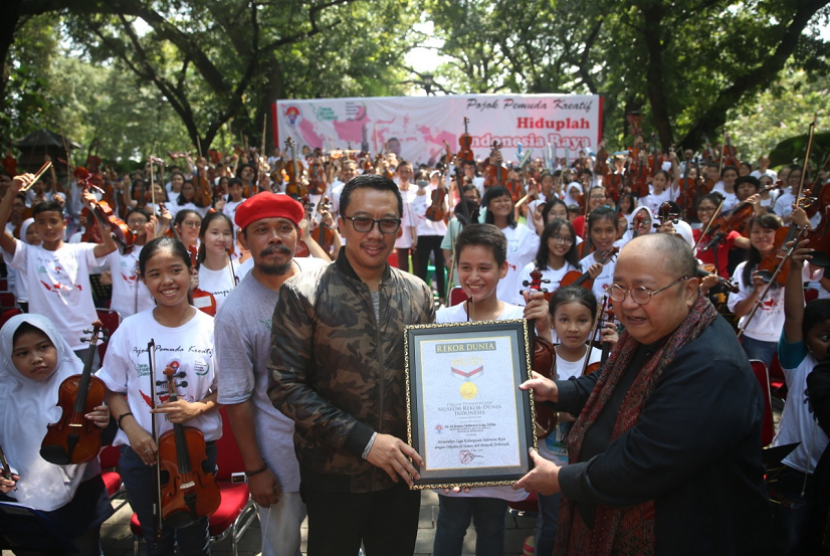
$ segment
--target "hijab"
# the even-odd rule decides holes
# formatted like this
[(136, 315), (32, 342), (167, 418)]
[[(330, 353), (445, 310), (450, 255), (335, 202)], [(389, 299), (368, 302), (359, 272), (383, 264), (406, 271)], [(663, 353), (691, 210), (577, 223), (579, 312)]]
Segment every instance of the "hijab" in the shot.
[(565, 200), (566, 205), (579, 205), (579, 199), (573, 196), (571, 192), (572, 188), (578, 189), (577, 196), (583, 193), (582, 185), (578, 182), (572, 182), (567, 185), (565, 192)]
[[(70, 502), (83, 479), (87, 465), (98, 465), (97, 460), (85, 464), (60, 466), (48, 462), (41, 458), (39, 452), (48, 425), (59, 421), (62, 411), (57, 405), (59, 387), (65, 379), (82, 372), (83, 364), (47, 317), (35, 314), (23, 314), (12, 317), (0, 330), (0, 347), (2, 355), (2, 365), (0, 369), (0, 441), (9, 463), (21, 477), (16, 490), (8, 494), (20, 503), (41, 511), (54, 511)], [(53, 343), (57, 351), (57, 369), (50, 377), (42, 381), (36, 381), (22, 375), (16, 368), (12, 359), (14, 333), (25, 322), (43, 332)]]
[(28, 218), (22, 222), (21, 226), (20, 235), (20, 240), (24, 243), (30, 243), (26, 239), (27, 232), (29, 227), (34, 223), (34, 218)]
[[(656, 223), (653, 215), (650, 209), (646, 205), (641, 205), (636, 207), (632, 213), (631, 218), (629, 221), (629, 227), (621, 239), (617, 243), (620, 248), (636, 237), (634, 227), (633, 225), (635, 217), (642, 211), (646, 211), (648, 219), (653, 223)], [(653, 233), (656, 229), (651, 225), (646, 233)]]

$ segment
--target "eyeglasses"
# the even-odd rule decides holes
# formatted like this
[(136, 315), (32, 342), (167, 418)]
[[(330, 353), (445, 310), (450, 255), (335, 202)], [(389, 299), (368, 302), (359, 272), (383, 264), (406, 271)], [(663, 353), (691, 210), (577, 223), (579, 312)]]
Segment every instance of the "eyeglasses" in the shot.
[(704, 212), (708, 213), (710, 212), (714, 212), (716, 209), (716, 207), (709, 207), (699, 206), (697, 210), (699, 212), (697, 213)]
[(385, 234), (393, 234), (397, 232), (401, 223), (401, 219), (395, 218), (391, 218), (373, 219), (368, 217), (360, 216), (352, 217), (344, 216), (343, 218), (351, 221), (356, 232), (369, 233), (374, 227), (376, 222), (381, 232)]
[(201, 222), (195, 221), (185, 221), (182, 223), (184, 227), (193, 228), (198, 228), (201, 226)]
[(570, 244), (574, 242), (574, 238), (570, 236), (554, 235), (550, 236), (550, 237), (553, 241), (557, 243), (561, 243)]
[(627, 289), (617, 284), (611, 284), (608, 289), (609, 295), (614, 302), (623, 303), (630, 291), (632, 300), (639, 305), (644, 305), (648, 304), (653, 296), (668, 289), (669, 288), (690, 278), (689, 276), (682, 276), (665, 286), (653, 291), (643, 286)]

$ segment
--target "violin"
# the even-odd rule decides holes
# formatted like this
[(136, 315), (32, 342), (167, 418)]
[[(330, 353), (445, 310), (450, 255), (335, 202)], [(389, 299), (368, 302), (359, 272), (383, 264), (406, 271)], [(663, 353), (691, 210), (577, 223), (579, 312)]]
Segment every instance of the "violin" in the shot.
[(787, 278), (789, 271), (789, 256), (792, 250), (787, 248), (787, 244), (793, 241), (797, 242), (807, 230), (801, 230), (798, 226), (794, 225), (777, 229), (775, 234), (774, 247), (771, 253), (765, 257), (759, 262), (757, 270), (757, 275), (762, 278), (765, 282), (769, 283), (773, 280), (779, 285), (783, 287), (786, 283)]
[(497, 141), (493, 141), (490, 157), (488, 159), (489, 163), (485, 171), (485, 181), (484, 186), (487, 187), (499, 186), (504, 185), (508, 173), (502, 164), (502, 157), (500, 149), (501, 145)]
[(106, 387), (101, 379), (92, 375), (92, 367), (98, 342), (103, 325), (100, 321), (95, 321), (88, 341), (89, 346), (81, 375), (73, 375), (65, 379), (60, 386), (57, 405), (62, 408), (62, 416), (58, 422), (48, 425), (48, 430), (41, 444), (40, 455), (44, 460), (57, 465), (80, 464), (96, 458), (101, 448), (101, 436), (102, 429), (84, 416), (103, 404), (106, 393)]
[(286, 141), (286, 147), (290, 153), (291, 160), (286, 166), (284, 170), (286, 174), (287, 180), (285, 191), (286, 194), (299, 198), (304, 197), (308, 195), (308, 189), (303, 182), (303, 176), (305, 168), (303, 164), (296, 159), (295, 148), (295, 144), (293, 138), (289, 137)]
[[(0, 477), (1, 477), (7, 480), (13, 480), (12, 475), (11, 469), (6, 458), (1, 446), (0, 448)], [(17, 490), (16, 486), (13, 490)]]
[(308, 190), (311, 195), (324, 195), (327, 189), (327, 187), (322, 170), (322, 165), (318, 159), (313, 159), (309, 166), (309, 183)]
[[(553, 344), (545, 338), (537, 336), (535, 332), (535, 320), (528, 321), (529, 336), (533, 345), (533, 371), (552, 380), (556, 378), (556, 353)], [(536, 412), (536, 420), (537, 438), (542, 439), (554, 432), (558, 421), (556, 412), (545, 404), (538, 404), (535, 406)], [(549, 280), (543, 279), (541, 270), (536, 268), (530, 273), (531, 281), (523, 281), (523, 285), (535, 291), (548, 292), (542, 288), (542, 283), (549, 283)]]
[(731, 143), (731, 139), (728, 133), (724, 133), (725, 143), (723, 149), (723, 153), (722, 157), (724, 166), (732, 166), (737, 168), (740, 163), (737, 157), (737, 152), (735, 148)]
[(649, 193), (650, 172), (646, 170), (647, 164), (643, 153), (638, 153), (640, 154), (639, 158), (635, 159), (636, 163), (636, 170), (632, 170), (633, 179), (630, 188), (632, 192), (638, 198), (646, 197)]
[[(333, 253), (335, 231), (328, 226), (321, 220), (319, 226), (314, 230), (311, 233), (312, 238), (318, 243), (323, 250), (331, 256)], [(330, 201), (328, 197), (324, 197), (319, 206), (317, 211), (330, 211)]]
[[(210, 293), (200, 289), (201, 288), (195, 288), (191, 291), (193, 299), (193, 305), (199, 310), (212, 317), (216, 315), (217, 305), (215, 297)], [(198, 268), (198, 253), (195, 245), (189, 245), (187, 249), (191, 257), (192, 268)]]
[[(106, 201), (100, 201), (91, 206), (92, 212), (97, 219), (102, 231), (106, 229), (111, 233), (114, 240), (125, 254), (131, 252), (134, 247), (135, 236), (126, 223), (115, 215), (114, 211)], [(92, 176), (86, 168), (82, 167), (77, 167), (74, 172), (75, 175), (84, 189), (94, 188), (100, 191), (100, 188), (92, 184), (90, 180)]]
[(610, 172), (608, 161), (609, 156), (605, 146), (605, 141), (601, 141), (596, 155), (596, 162), (594, 166), (594, 171), (596, 175), (605, 176)]
[(665, 222), (670, 221), (675, 225), (678, 223), (679, 213), (672, 212), (673, 208), (671, 202), (663, 202), (658, 210), (658, 214), (656, 218), (660, 222), (652, 224), (655, 229), (660, 228)]
[[(312, 256), (306, 242), (299, 238), (295, 250), (295, 257), (307, 257)], [(313, 205), (307, 195), (302, 198), (302, 202), (307, 220), (310, 222), (313, 208)]]
[(447, 202), (446, 204), (447, 191), (445, 184), (441, 181), (439, 176), (439, 185), (437, 189), (431, 193), (431, 205), (426, 210), (426, 218), (435, 222), (445, 221), (447, 217)]
[(719, 275), (715, 265), (710, 263), (699, 265), (697, 275), (702, 278), (709, 276), (714, 276), (718, 278), (718, 282), (731, 292), (734, 293), (739, 293), (740, 289), (738, 285), (731, 281)]
[[(590, 276), (590, 272), (586, 271), (583, 273), (577, 270), (573, 270), (566, 273), (562, 278), (560, 283), (560, 287), (575, 286), (580, 286), (586, 289), (592, 289), (593, 285), (593, 280)], [(612, 257), (619, 252), (619, 247), (615, 247), (610, 250), (602, 254), (600, 259), (598, 262), (603, 265)]]
[(704, 148), (701, 154), (703, 159), (710, 163), (716, 163), (720, 161), (715, 150), (712, 146), (706, 134), (702, 134), (701, 137), (704, 143)]
[(597, 336), (607, 322), (612, 322), (615, 316), (612, 308), (608, 303), (608, 295), (604, 295), (599, 313), (596, 321), (591, 340), (588, 344), (588, 349), (586, 354), (584, 367), (582, 376), (586, 376), (601, 369), (606, 362), (610, 353), (610, 342), (602, 342), (600, 361), (589, 364), (590, 355), (595, 345)]
[(740, 235), (748, 236), (749, 232), (749, 224), (754, 216), (754, 207), (750, 204), (746, 202), (742, 202), (727, 214), (723, 214), (719, 216), (710, 223), (710, 228), (708, 234), (712, 238), (708, 244), (698, 253), (698, 255), (723, 242), (730, 231), (737, 231)]
[[(207, 459), (204, 435), (197, 428), (175, 423), (173, 429), (161, 435), (158, 444), (158, 459), (160, 468), (164, 471), (161, 475), (161, 514), (164, 524), (176, 528), (185, 527), (204, 517), (212, 515), (219, 507), (221, 496), (212, 473), (205, 473), (202, 469), (202, 463)], [(168, 365), (165, 370), (167, 392), (170, 402), (178, 401), (177, 386), (186, 386), (187, 382), (183, 381), (177, 385), (176, 379), (186, 378), (186, 373)]]
[(463, 118), (464, 132), (459, 138), (460, 149), (457, 154), (458, 160), (464, 162), (474, 162), (474, 155), (471, 149), (472, 143), (472, 137), (468, 132), (468, 128), (469, 118), (465, 117)]
[(14, 177), (18, 175), (17, 169), (18, 163), (16, 159), (8, 149), (4, 158), (2, 161), (3, 166), (5, 170), (10, 176)]
[(212, 205), (213, 197), (213, 192), (207, 174), (207, 163), (201, 156), (197, 164), (198, 184), (194, 197), (194, 204), (200, 207), (209, 207)]
[(680, 192), (678, 202), (681, 207), (681, 213), (684, 220), (698, 220), (697, 207), (697, 202), (702, 194), (700, 190), (700, 183), (697, 179), (693, 180), (689, 176), (691, 161), (688, 157), (685, 160), (683, 177), (678, 181), (677, 185)]
[(808, 232), (808, 236), (809, 242), (807, 247), (813, 250), (812, 257), (810, 264), (820, 267), (826, 268), (830, 267), (830, 220), (827, 215), (826, 207), (830, 206), (830, 183), (826, 183), (819, 191), (817, 197), (817, 202), (813, 204), (820, 210), (821, 219), (818, 225), (812, 230)]

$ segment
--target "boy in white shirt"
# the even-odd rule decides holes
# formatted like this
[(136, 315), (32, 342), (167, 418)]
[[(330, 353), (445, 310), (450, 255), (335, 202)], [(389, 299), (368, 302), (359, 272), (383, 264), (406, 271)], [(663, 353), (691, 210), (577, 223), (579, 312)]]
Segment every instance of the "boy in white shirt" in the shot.
[[(29, 312), (42, 314), (50, 319), (75, 352), (83, 359), (88, 347), (81, 340), (84, 329), (88, 329), (97, 317), (88, 277), (90, 268), (104, 265), (106, 256), (118, 248), (110, 233), (105, 233), (102, 244), (83, 243), (69, 244), (63, 241), (65, 222), (63, 206), (53, 201), (37, 204), (33, 210), (34, 225), (42, 241), (41, 245), (29, 245), (16, 239), (5, 229), (14, 199), (18, 192), (34, 178), (30, 173), (16, 177), (0, 204), (0, 227), (3, 231), (0, 241), (6, 263), (11, 267), (26, 270), (30, 279), (29, 298)], [(82, 195), (87, 203), (94, 202), (95, 196), (86, 190)]]

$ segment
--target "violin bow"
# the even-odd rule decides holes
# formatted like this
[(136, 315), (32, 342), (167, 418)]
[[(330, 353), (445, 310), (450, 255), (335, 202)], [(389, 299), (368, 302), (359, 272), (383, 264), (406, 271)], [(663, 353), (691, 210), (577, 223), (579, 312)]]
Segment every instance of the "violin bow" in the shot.
[[(155, 467), (154, 489), (156, 497), (152, 507), (154, 532), (157, 539), (160, 539), (162, 534), (163, 520), (161, 509), (162, 503), (160, 459), (157, 456)], [(150, 370), (150, 384), (151, 410), (156, 408), (156, 346), (153, 338), (148, 343), (148, 359)], [(155, 413), (151, 413), (151, 432), (153, 439), (157, 447), (159, 442), (159, 437), (157, 425), (157, 417)]]
[(40, 168), (34, 176), (32, 181), (27, 185), (21, 188), (18, 192), (24, 192), (29, 190), (42, 176), (52, 165), (51, 161), (46, 161)]
[(709, 222), (695, 243), (693, 247), (693, 253), (702, 239), (708, 232), (711, 226), (714, 221), (719, 215), (723, 205), (724, 201), (723, 198), (712, 215)]
[(797, 201), (801, 197), (805, 180), (809, 165), (809, 160), (812, 152), (814, 136), (817, 114), (815, 114), (814, 118), (809, 127), (809, 137), (804, 160), (798, 191), (795, 197)]
[(587, 345), (588, 347), (583, 364), (583, 369), (579, 376), (584, 376), (588, 367), (590, 358), (590, 354), (596, 342), (596, 338), (599, 331), (599, 326), (603, 319), (603, 315), (606, 309), (608, 301), (608, 295), (606, 292), (603, 296), (601, 306), (596, 315), (592, 328), (592, 335)]

